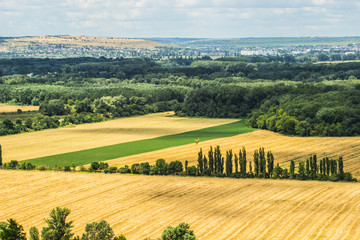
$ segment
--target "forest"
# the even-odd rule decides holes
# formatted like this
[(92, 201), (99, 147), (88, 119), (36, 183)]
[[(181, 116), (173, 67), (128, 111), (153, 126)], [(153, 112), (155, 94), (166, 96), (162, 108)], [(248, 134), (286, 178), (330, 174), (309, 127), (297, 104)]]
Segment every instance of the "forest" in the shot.
[(29, 105), (39, 106), (40, 113), (29, 112), (5, 113), (0, 114), (0, 136), (64, 126), (74, 124), (103, 121), (107, 119), (171, 110), (180, 116), (198, 116), (228, 118), (246, 118), (247, 125), (256, 128), (266, 129), (288, 135), (311, 136), (356, 136), (360, 134), (360, 62), (313, 63), (309, 62), (302, 63), (283, 58), (269, 57), (224, 58), (215, 60), (205, 57), (197, 59), (189, 58), (182, 58), (163, 60), (118, 58), (114, 59), (100, 58), (34, 59), (0, 59), (0, 102), (8, 104)]

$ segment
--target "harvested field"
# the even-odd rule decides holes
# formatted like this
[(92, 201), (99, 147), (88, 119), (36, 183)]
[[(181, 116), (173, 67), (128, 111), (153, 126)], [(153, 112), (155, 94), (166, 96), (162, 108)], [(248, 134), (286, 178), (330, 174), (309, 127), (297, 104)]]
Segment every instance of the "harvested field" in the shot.
[(39, 110), (39, 106), (26, 106), (16, 105), (12, 105), (0, 104), (0, 113), (7, 112), (17, 112), (18, 109), (21, 109), (23, 111), (37, 111)]
[(173, 116), (173, 113), (167, 112), (134, 117), (124, 118), (98, 123), (78, 125), (74, 127), (68, 127), (37, 132), (0, 137), (0, 141), (3, 151), (3, 161), (6, 162), (13, 160), (23, 160), (64, 153), (128, 142), (175, 134), (238, 121), (234, 119), (216, 119), (194, 118), (182, 118)]
[(43, 165), (52, 167), (59, 166), (63, 167), (73, 165), (79, 166), (95, 162), (104, 161), (127, 156), (164, 149), (172, 147), (179, 146), (193, 142), (198, 138), (204, 140), (208, 140), (232, 136), (242, 133), (250, 132), (255, 130), (244, 125), (244, 121), (237, 121), (233, 123), (225, 124), (212, 127), (176, 134), (163, 136), (155, 138), (122, 143), (96, 148), (54, 155), (38, 158), (25, 160), (37, 166)]
[(197, 153), (201, 147), (206, 154), (210, 146), (220, 145), (223, 155), (225, 155), (225, 151), (231, 149), (237, 154), (241, 146), (245, 146), (248, 154), (248, 159), (252, 159), (253, 151), (260, 147), (264, 147), (266, 152), (271, 150), (275, 158), (275, 163), (279, 163), (283, 166), (288, 167), (290, 160), (303, 160), (311, 154), (316, 154), (321, 158), (326, 156), (333, 157), (344, 156), (344, 169), (353, 173), (355, 177), (360, 177), (360, 137), (290, 137), (268, 131), (262, 130), (238, 135), (231, 137), (217, 139), (201, 142), (197, 145), (191, 144), (166, 149), (107, 161), (111, 165), (123, 166), (148, 161), (151, 165), (159, 158), (163, 158), (168, 161), (179, 160), (183, 162), (188, 159), (190, 165), (197, 165)]
[(124, 234), (128, 240), (160, 237), (162, 231), (169, 225), (175, 226), (181, 222), (186, 222), (190, 224), (198, 239), (300, 239), (360, 239), (360, 232), (358, 228), (360, 221), (360, 183), (340, 183), (309, 181), (234, 179), (146, 176), (116, 175), (73, 173), (0, 170), (0, 181), (8, 183), (3, 185), (0, 197), (0, 222), (13, 217), (28, 231), (31, 226), (42, 227), (51, 210), (57, 206), (70, 208), (72, 212), (67, 220), (73, 220), (76, 234), (82, 234), (87, 223), (104, 219), (111, 224), (116, 234)]

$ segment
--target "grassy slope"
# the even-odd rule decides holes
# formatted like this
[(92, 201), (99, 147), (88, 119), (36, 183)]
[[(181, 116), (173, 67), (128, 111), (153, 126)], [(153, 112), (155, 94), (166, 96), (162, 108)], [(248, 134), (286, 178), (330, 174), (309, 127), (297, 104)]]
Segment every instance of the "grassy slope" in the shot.
[(194, 142), (196, 138), (200, 138), (200, 141), (205, 141), (213, 139), (233, 136), (242, 133), (250, 132), (256, 130), (246, 127), (244, 124), (244, 120), (236, 122), (208, 128), (171, 135), (150, 139), (136, 141), (118, 144), (102, 147), (79, 151), (55, 155), (33, 159), (26, 160), (36, 165), (44, 165), (54, 167), (55, 165), (60, 166), (64, 166), (74, 164), (78, 166), (90, 163), (96, 161), (104, 161), (117, 158), (153, 151), (186, 144)]

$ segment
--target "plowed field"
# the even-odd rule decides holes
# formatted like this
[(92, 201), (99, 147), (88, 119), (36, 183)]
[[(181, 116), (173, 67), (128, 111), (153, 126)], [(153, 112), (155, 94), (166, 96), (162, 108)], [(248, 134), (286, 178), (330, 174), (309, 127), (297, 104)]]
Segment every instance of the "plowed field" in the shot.
[(74, 222), (76, 234), (82, 234), (87, 223), (104, 219), (111, 224), (116, 234), (124, 234), (128, 240), (160, 237), (162, 231), (169, 225), (174, 226), (183, 221), (190, 224), (198, 239), (210, 240), (231, 239), (302, 239), (360, 239), (360, 183), (341, 183), (308, 181), (310, 182), (273, 180), (235, 179), (145, 176), (137, 176), (50, 172), (20, 171), (0, 170), (0, 179), (2, 186), (0, 196), (0, 222), (13, 217), (28, 231), (31, 226), (44, 227), (43, 219), (48, 217), (49, 212), (57, 206), (70, 208), (72, 212), (68, 218)]
[(175, 160), (179, 160), (183, 162), (188, 159), (190, 165), (197, 165), (197, 153), (201, 147), (206, 155), (210, 146), (220, 145), (223, 155), (225, 155), (225, 150), (233, 149), (233, 153), (238, 153), (239, 149), (245, 145), (247, 152), (248, 160), (252, 160), (253, 151), (260, 147), (264, 147), (266, 151), (271, 150), (275, 158), (275, 163), (279, 162), (282, 165), (288, 167), (290, 160), (304, 160), (311, 154), (318, 154), (318, 158), (327, 156), (334, 157), (343, 156), (344, 160), (344, 169), (353, 173), (356, 177), (360, 177), (360, 137), (290, 137), (278, 134), (268, 131), (257, 131), (226, 138), (217, 139), (201, 142), (197, 145), (191, 144), (166, 149), (107, 161), (111, 165), (123, 166), (146, 161), (152, 164), (159, 158), (163, 158), (169, 162)]

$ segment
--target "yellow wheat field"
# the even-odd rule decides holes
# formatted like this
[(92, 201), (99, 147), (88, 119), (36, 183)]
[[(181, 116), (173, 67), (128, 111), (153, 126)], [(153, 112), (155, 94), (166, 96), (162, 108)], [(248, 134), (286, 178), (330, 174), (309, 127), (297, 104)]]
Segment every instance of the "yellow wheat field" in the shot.
[(63, 153), (87, 149), (121, 143), (145, 139), (174, 134), (238, 121), (233, 119), (216, 119), (194, 118), (182, 118), (173, 116), (173, 112), (166, 112), (134, 117), (124, 118), (99, 123), (85, 124), (75, 126), (29, 133), (0, 137), (0, 142), (3, 152), (3, 161), (6, 162), (13, 160), (22, 160)]
[(17, 112), (18, 109), (21, 109), (23, 111), (38, 111), (39, 109), (39, 107), (37, 106), (26, 106), (14, 105), (10, 105), (0, 104), (0, 113), (7, 112)]
[(144, 176), (73, 173), (0, 170), (0, 181), (2, 185), (0, 196), (0, 222), (13, 217), (28, 231), (31, 226), (44, 227), (43, 219), (48, 217), (49, 212), (57, 206), (70, 208), (72, 212), (68, 219), (74, 221), (76, 235), (84, 231), (86, 223), (103, 220), (109, 222), (116, 234), (122, 233), (130, 240), (160, 237), (162, 231), (169, 225), (175, 226), (181, 222), (188, 222), (199, 240), (260, 239), (278, 240), (311, 239), (344, 239), (355, 240), (360, 239), (360, 183), (340, 183), (309, 181), (233, 179), (178, 177)]
[(107, 161), (111, 165), (123, 166), (130, 165), (134, 163), (147, 161), (152, 164), (159, 158), (163, 158), (168, 161), (179, 160), (183, 162), (188, 159), (190, 165), (197, 165), (197, 153), (201, 147), (206, 155), (211, 145), (212, 146), (220, 145), (223, 155), (225, 155), (226, 150), (233, 149), (233, 152), (238, 154), (239, 149), (245, 145), (247, 152), (248, 160), (252, 160), (254, 150), (264, 146), (266, 152), (271, 150), (275, 158), (275, 162), (287, 167), (290, 160), (305, 160), (311, 154), (316, 154), (320, 157), (334, 157), (343, 156), (344, 160), (344, 169), (351, 172), (358, 177), (360, 176), (360, 137), (290, 137), (262, 130), (226, 138), (216, 139), (204, 142), (200, 141), (199, 145), (191, 144), (135, 155)]

